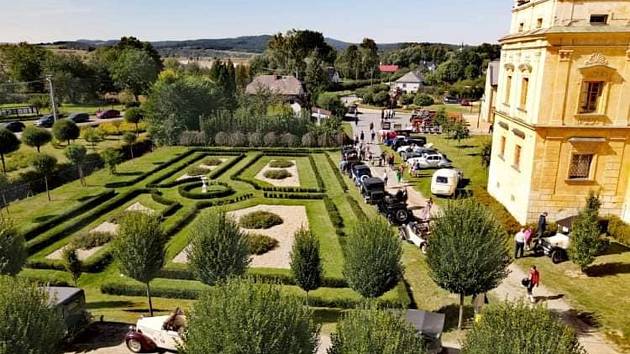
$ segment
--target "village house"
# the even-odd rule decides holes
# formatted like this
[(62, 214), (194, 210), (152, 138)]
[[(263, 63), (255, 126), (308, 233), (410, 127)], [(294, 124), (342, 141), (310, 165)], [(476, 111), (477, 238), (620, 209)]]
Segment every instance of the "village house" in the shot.
[(293, 76), (269, 75), (261, 75), (254, 78), (254, 79), (246, 88), (246, 94), (250, 94), (253, 95), (262, 92), (270, 92), (281, 96), (289, 104), (293, 107), (294, 105), (304, 106), (305, 91), (300, 81)]
[(602, 213), (616, 215), (630, 222), (630, 21), (630, 8), (626, 1), (595, 0), (520, 0), (514, 2), (510, 34), (501, 39), (502, 48), (496, 104), (492, 153), (489, 175), (488, 190), (521, 223), (535, 222), (541, 212), (549, 212), (551, 220), (575, 215), (583, 205), (590, 190), (600, 195)]
[(417, 93), (423, 86), (423, 80), (421, 76), (417, 73), (412, 71), (406, 74), (399, 79), (395, 81), (393, 88), (407, 94), (412, 93)]

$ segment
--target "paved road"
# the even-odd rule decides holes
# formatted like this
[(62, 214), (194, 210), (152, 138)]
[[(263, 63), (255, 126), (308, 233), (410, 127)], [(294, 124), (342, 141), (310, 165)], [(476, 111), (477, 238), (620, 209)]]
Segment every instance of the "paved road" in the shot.
[[(95, 116), (90, 116), (90, 118), (88, 122), (80, 123), (76, 124), (80, 127), (89, 126), (97, 126), (103, 123), (110, 122), (118, 121), (122, 121), (124, 119), (123, 117), (104, 119), (99, 119)], [(28, 122), (24, 122), (26, 126), (35, 124), (35, 121), (30, 121)], [(21, 132), (15, 134), (20, 139), (22, 134)], [(50, 131), (53, 128), (44, 128)]]

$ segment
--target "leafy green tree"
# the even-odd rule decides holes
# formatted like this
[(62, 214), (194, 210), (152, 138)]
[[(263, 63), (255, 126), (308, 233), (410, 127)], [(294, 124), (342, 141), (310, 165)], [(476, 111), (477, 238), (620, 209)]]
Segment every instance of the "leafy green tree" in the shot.
[(51, 199), (48, 182), (48, 176), (52, 174), (56, 167), (57, 163), (57, 159), (51, 155), (43, 154), (39, 154), (34, 156), (31, 162), (31, 165), (35, 170), (38, 174), (44, 177), (45, 185), (47, 195), (49, 202)]
[(358, 46), (352, 44), (346, 48), (346, 49), (341, 55), (337, 57), (337, 61), (335, 63), (335, 67), (340, 70), (341, 75), (345, 78), (352, 78), (357, 80), (361, 77), (366, 76), (361, 71), (361, 55)]
[(586, 354), (586, 351), (582, 348), (574, 331), (568, 326), (562, 323), (558, 317), (543, 306), (531, 306), (521, 302), (514, 303), (503, 302), (487, 306), (482, 313), (480, 320), (476, 322), (463, 341), (461, 354), (484, 354), (488, 353), (501, 354), (545, 354), (549, 353), (568, 354)]
[(189, 266), (197, 279), (206, 284), (213, 285), (223, 282), (230, 278), (244, 275), (250, 263), (250, 257), (247, 239), (247, 234), (243, 233), (235, 221), (222, 212), (209, 211), (202, 214), (193, 224), (190, 233), (190, 245), (187, 252)]
[(329, 64), (335, 63), (336, 51), (327, 43), (322, 33), (308, 30), (292, 30), (283, 35), (280, 33), (275, 35), (269, 40), (266, 53), (269, 57), (271, 66), (275, 67), (287, 74), (293, 75), (302, 80), (305, 75), (307, 63), (306, 59), (313, 51), (317, 49), (323, 61)]
[(45, 129), (32, 126), (28, 126), (23, 130), (21, 139), (23, 143), (31, 147), (35, 147), (38, 152), (40, 152), (40, 147), (45, 145), (49, 143), (52, 139), (52, 135), (49, 131)]
[(600, 202), (596, 195), (591, 191), (587, 197), (586, 206), (579, 213), (572, 226), (571, 240), (568, 251), (569, 257), (575, 264), (579, 266), (581, 271), (585, 272), (589, 266), (593, 263), (600, 249), (600, 237), (601, 231), (599, 227), (599, 217), (598, 217)]
[(306, 68), (304, 82), (307, 91), (312, 100), (316, 100), (319, 93), (325, 91), (329, 84), (328, 74), (324, 66), (324, 62), (318, 50), (314, 50), (312, 54), (309, 56)]
[(387, 222), (379, 218), (375, 218), (371, 220), (360, 221), (351, 232), (347, 238), (345, 260), (343, 273), (351, 288), (366, 298), (377, 298), (395, 286), (401, 278), (403, 273), (403, 267), (401, 263), (402, 248), (399, 240)]
[(131, 107), (125, 111), (124, 118), (124, 119), (127, 123), (134, 124), (135, 126), (135, 130), (137, 136), (139, 130), (138, 127), (139, 122), (144, 118), (144, 114), (142, 109), (138, 107)]
[(2, 163), (3, 173), (6, 174), (5, 155), (17, 151), (19, 148), (21, 143), (14, 133), (3, 127), (0, 130), (0, 159)]
[(117, 165), (123, 161), (123, 157), (121, 153), (117, 150), (112, 148), (107, 148), (100, 153), (100, 156), (112, 175), (116, 174), (116, 169)]
[(128, 132), (124, 134), (123, 133), (122, 139), (125, 144), (129, 146), (131, 158), (133, 159), (134, 158), (133, 145), (136, 141), (137, 140), (137, 136), (135, 134)]
[(452, 293), (459, 294), (460, 300), (460, 307), (458, 328), (462, 328), (464, 296), (485, 293), (495, 288), (508, 275), (507, 268), (510, 262), (506, 240), (506, 234), (502, 226), (485, 206), (471, 200), (465, 200), (450, 203), (443, 210), (433, 225), (431, 243), (427, 253), (427, 263), (429, 267), (431, 278), (442, 288)]
[(77, 55), (71, 54), (50, 54), (43, 63), (43, 69), (46, 74), (50, 75), (54, 86), (54, 90), (57, 100), (61, 102), (80, 103), (86, 103), (94, 101), (97, 97), (97, 91), (98, 85), (95, 78), (96, 74), (95, 69)]
[(433, 105), (434, 101), (432, 97), (426, 94), (418, 94), (414, 99), (414, 104), (418, 106), (424, 107)]
[(244, 91), (247, 85), (251, 82), (252, 78), (252, 74), (250, 66), (240, 64), (236, 66), (236, 68), (235, 79), (237, 88), (241, 91)]
[(50, 299), (45, 289), (25, 279), (18, 277), (0, 276), (0, 344), (0, 352), (5, 353), (47, 354), (56, 352), (62, 341), (65, 327), (61, 316), (61, 312), (50, 304)]
[(75, 286), (78, 286), (78, 280), (82, 273), (82, 263), (78, 256), (77, 249), (70, 244), (70, 247), (66, 247), (63, 251), (62, 255), (63, 265), (66, 271), (71, 274)]
[(317, 98), (317, 106), (324, 109), (329, 110), (333, 113), (336, 117), (343, 118), (347, 112), (347, 109), (343, 103), (338, 95), (334, 93), (320, 93)]
[(491, 158), (492, 152), (492, 140), (490, 139), (483, 143), (480, 154), (482, 167), (488, 169), (490, 165)]
[(68, 119), (62, 119), (56, 121), (53, 125), (52, 130), (54, 137), (59, 141), (66, 141), (69, 146), (71, 141), (77, 139), (80, 135), (80, 130), (76, 123)]
[(158, 71), (162, 70), (164, 66), (160, 55), (158, 51), (154, 48), (150, 42), (143, 42), (132, 36), (127, 37), (123, 36), (117, 44), (111, 48), (115, 55), (118, 55), (120, 51), (124, 51), (126, 49), (135, 49), (143, 51), (151, 57), (157, 67)]
[(164, 264), (165, 256), (165, 247), (167, 238), (162, 229), (159, 216), (136, 212), (131, 213), (127, 213), (122, 218), (120, 223), (117, 237), (113, 240), (113, 251), (114, 257), (118, 262), (121, 273), (146, 285), (150, 316), (153, 316), (153, 309), (151, 297), (150, 283), (159, 273)]
[(20, 272), (25, 262), (28, 255), (26, 250), (23, 236), (19, 234), (10, 220), (0, 217), (0, 274), (5, 275), (15, 275)]
[(321, 286), (323, 271), (322, 261), (320, 255), (320, 247), (318, 238), (311, 232), (301, 227), (295, 234), (294, 242), (290, 256), (291, 258), (290, 265), (292, 273), (298, 286), (306, 292), (306, 302), (308, 306), (308, 295), (309, 291), (315, 290)]
[(361, 70), (364, 74), (366, 78), (372, 78), (375, 76), (380, 60), (378, 53), (378, 48), (374, 40), (365, 37), (359, 47), (359, 51), (361, 55)]
[(45, 59), (51, 52), (39, 46), (23, 42), (15, 45), (0, 45), (0, 61), (4, 64), (9, 77), (12, 81), (19, 82), (29, 82), (26, 89), (29, 91), (42, 92), (44, 88), (44, 84), (42, 79), (43, 75), (43, 63)]
[(226, 283), (213, 288), (201, 296), (200, 300), (193, 305), (183, 343), (179, 351), (184, 354), (207, 353), (241, 354), (248, 353), (282, 353), (305, 354), (316, 353), (319, 329), (312, 319), (312, 312), (295, 297), (283, 295), (279, 287), (268, 284), (256, 284), (241, 280), (231, 280)]
[(83, 170), (83, 164), (85, 163), (87, 155), (87, 151), (84, 146), (75, 144), (71, 144), (66, 147), (64, 154), (71, 163), (76, 166), (78, 170), (79, 176), (82, 186), (86, 186), (85, 178)]
[(118, 58), (111, 66), (111, 74), (114, 82), (122, 88), (130, 90), (134, 95), (137, 102), (138, 96), (147, 92), (150, 87), (156, 80), (159, 72), (159, 68), (152, 57), (143, 50), (133, 49), (125, 49), (120, 54)]
[(149, 124), (149, 131), (158, 144), (172, 145), (178, 142), (180, 134), (185, 130), (198, 131), (202, 128), (201, 123), (203, 117), (211, 115), (214, 111), (221, 108), (221, 96), (216, 84), (207, 78), (173, 74), (171, 75), (161, 75), (152, 90), (145, 105), (145, 118)]
[(376, 306), (367, 306), (363, 308), (351, 310), (344, 315), (337, 325), (336, 333), (331, 336), (332, 346), (328, 351), (329, 354), (377, 353), (384, 354), (420, 354), (425, 353), (424, 343), (422, 338), (414, 327), (399, 313), (387, 310), (381, 310)]
[(96, 145), (103, 140), (103, 133), (101, 129), (91, 127), (87, 127), (82, 130), (82, 134), (83, 138), (84, 139), (89, 143), (91, 144), (93, 150), (96, 151)]

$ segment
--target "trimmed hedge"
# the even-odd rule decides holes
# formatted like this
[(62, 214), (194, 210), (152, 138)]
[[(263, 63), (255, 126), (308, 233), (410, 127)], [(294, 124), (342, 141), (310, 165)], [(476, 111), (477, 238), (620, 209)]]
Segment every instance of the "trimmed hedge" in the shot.
[(368, 219), (367, 218), (367, 216), (356, 200), (349, 195), (347, 195), (346, 198), (347, 200), (350, 205), (352, 211), (355, 215), (357, 219), (362, 220)]
[(271, 168), (289, 168), (294, 166), (296, 164), (291, 161), (287, 160), (272, 160), (274, 161), (270, 161), (269, 166)]
[(336, 229), (343, 229), (344, 225), (344, 223), (340, 213), (339, 212), (337, 207), (334, 203), (329, 197), (324, 197), (323, 200), (330, 219), (332, 223)]
[(265, 198), (287, 199), (302, 200), (319, 200), (324, 199), (327, 195), (320, 193), (307, 193), (301, 194), (281, 193), (265, 192), (264, 195)]
[(327, 152), (326, 156), (330, 166), (334, 173), (336, 177), (344, 192), (347, 192), (349, 189), (339, 169), (335, 164), (331, 157)]
[(73, 286), (70, 274), (64, 271), (53, 271), (55, 270), (46, 271), (25, 269), (20, 272), (18, 276), (39, 284), (43, 286)]
[(192, 189), (203, 187), (203, 183), (199, 181), (183, 185), (178, 188), (178, 192), (182, 197), (190, 199), (210, 199), (221, 198), (229, 196), (234, 194), (235, 192), (228, 184), (221, 182), (212, 182), (208, 183), (208, 186), (220, 186), (223, 188), (219, 190), (209, 191), (207, 193), (197, 192), (191, 192)]
[[(146, 185), (149, 188), (154, 188), (163, 187), (158, 185), (163, 181), (169, 178), (178, 173), (182, 170), (208, 156), (206, 155), (198, 155), (183, 164), (177, 168), (172, 169), (166, 173), (154, 179)], [(161, 164), (156, 168), (152, 169), (150, 174), (153, 174), (165, 169), (182, 160), (192, 155), (193, 155), (194, 150), (189, 150), (170, 160), (165, 163)]]
[(617, 241), (627, 246), (630, 246), (630, 225), (622, 221), (619, 217), (615, 216), (609, 216), (605, 218), (608, 219), (608, 227), (607, 231), (610, 236)]
[[(206, 291), (210, 287), (198, 282), (190, 282), (174, 281), (172, 285), (163, 281), (158, 283), (154, 281), (151, 287), (152, 291), (152, 296), (156, 297), (182, 299), (198, 299), (202, 292)], [(314, 292), (309, 295), (309, 306), (318, 307), (327, 307), (347, 309), (355, 308), (365, 302), (363, 298), (353, 292), (351, 296), (344, 294), (323, 297)], [(138, 282), (123, 279), (121, 280), (107, 282), (101, 285), (101, 292), (106, 294), (126, 296), (143, 296), (147, 293), (145, 285)], [(408, 308), (410, 301), (403, 284), (400, 291), (400, 283), (395, 290), (397, 297), (392, 299), (386, 298), (380, 298), (376, 300), (379, 306), (389, 308)], [(302, 297), (304, 296), (301, 291), (294, 296)]]
[(112, 198), (117, 194), (115, 190), (108, 190), (62, 213), (23, 232), (22, 235), (27, 241), (56, 226), (80, 215), (90, 210), (108, 200)]
[(239, 226), (248, 229), (268, 229), (275, 226), (283, 224), (284, 222), (282, 218), (276, 214), (270, 212), (264, 211), (255, 211), (242, 216), (238, 219)]
[(208, 176), (211, 179), (216, 179), (218, 178), (224, 173), (230, 169), (244, 158), (245, 158), (246, 154), (241, 153), (235, 158), (231, 159), (231, 160), (224, 163), (217, 168), (212, 171)]
[(288, 170), (283, 169), (280, 169), (276, 170), (268, 170), (263, 173), (264, 177), (267, 178), (275, 180), (282, 180), (293, 176), (292, 175)]
[(318, 187), (321, 191), (325, 191), (325, 185), (318, 168), (317, 167), (314, 159), (312, 155), (308, 156), (311, 167), (315, 175)]

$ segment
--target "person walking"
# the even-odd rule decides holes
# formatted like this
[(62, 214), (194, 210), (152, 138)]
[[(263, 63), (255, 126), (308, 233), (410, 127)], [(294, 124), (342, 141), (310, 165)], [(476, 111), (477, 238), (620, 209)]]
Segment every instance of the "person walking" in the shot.
[(364, 131), (361, 131), (360, 136), (360, 140), (363, 144), (363, 142), (365, 138), (365, 136)]
[(395, 173), (396, 179), (398, 184), (402, 183), (401, 182), (401, 174), (400, 169), (397, 169)]
[(369, 129), (370, 130), (372, 131), (374, 128), (374, 123), (372, 122), (370, 122)]
[(376, 134), (376, 133), (372, 127), (370, 134), (371, 136), (371, 142), (373, 145), (375, 140)]
[(538, 287), (540, 282), (540, 274), (535, 265), (532, 265), (532, 266), (529, 271), (528, 283), (527, 288), (527, 294), (529, 299), (531, 303), (535, 303), (536, 301), (534, 296), (533, 295), (533, 289), (534, 287)]
[(527, 227), (524, 232), (525, 244), (525, 250), (528, 251), (529, 251), (531, 242), (532, 235), (532, 231), (533, 232), (531, 227)]
[(524, 251), (525, 239), (525, 235), (523, 227), (519, 232), (517, 232), (514, 238), (515, 242), (515, 259), (517, 259), (523, 256)]
[(387, 187), (388, 183), (388, 175), (386, 170), (384, 173), (383, 179), (385, 187)]
[(547, 219), (548, 214), (547, 212), (543, 212), (539, 217), (537, 228), (537, 237), (541, 238), (542, 237), (543, 237), (546, 230), (547, 224), (546, 217)]
[(359, 119), (357, 114), (355, 112), (355, 126), (358, 126)]

